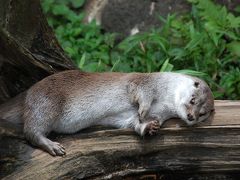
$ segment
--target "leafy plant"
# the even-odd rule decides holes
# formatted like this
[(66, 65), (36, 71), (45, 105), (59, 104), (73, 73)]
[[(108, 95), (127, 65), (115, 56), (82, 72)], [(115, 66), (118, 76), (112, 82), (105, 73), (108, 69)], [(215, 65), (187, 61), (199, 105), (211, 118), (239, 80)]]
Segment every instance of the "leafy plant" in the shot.
[(240, 86), (240, 69), (238, 68), (230, 68), (232, 69), (228, 72), (223, 74), (221, 79), (220, 81), (220, 85), (223, 89), (224, 88), (225, 93), (224, 93), (226, 97), (231, 97), (231, 99), (238, 99), (240, 96), (240, 90), (239, 92)]
[(116, 34), (103, 33), (98, 25), (94, 21), (88, 24), (83, 23), (84, 14), (80, 11), (85, 0), (42, 0), (43, 8), (48, 18), (49, 23), (55, 31), (57, 37), (65, 51), (75, 62), (78, 67), (85, 71), (113, 71), (130, 72), (134, 71), (139, 72), (156, 72), (173, 71), (201, 77), (208, 81), (213, 91), (216, 98), (236, 99), (240, 99), (240, 73), (239, 69), (240, 65), (240, 17), (235, 16), (231, 13), (223, 6), (217, 5), (209, 0), (188, 0), (192, 5), (191, 13), (186, 14), (182, 16), (170, 15), (166, 18), (158, 17), (163, 23), (162, 28), (155, 28), (143, 33), (139, 33), (126, 38), (119, 43), (115, 41)]
[(75, 62), (77, 66), (83, 70), (88, 71), (98, 71), (111, 70), (113, 65), (110, 58), (110, 52), (113, 47), (115, 36), (114, 34), (110, 34), (108, 33), (102, 34), (99, 26), (94, 21), (88, 24), (82, 23), (84, 17), (84, 13), (78, 13), (80, 10), (85, 0), (43, 0), (42, 4), (44, 11), (47, 15), (49, 24), (54, 28), (57, 37), (59, 41), (63, 48), (66, 52)]

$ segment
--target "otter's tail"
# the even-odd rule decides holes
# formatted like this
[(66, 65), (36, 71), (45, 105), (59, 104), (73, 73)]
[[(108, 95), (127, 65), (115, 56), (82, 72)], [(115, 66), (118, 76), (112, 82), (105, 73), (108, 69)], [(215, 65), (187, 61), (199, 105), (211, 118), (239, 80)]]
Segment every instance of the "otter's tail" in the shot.
[(20, 124), (24, 123), (22, 121), (23, 106), (24, 101), (26, 96), (26, 92), (22, 92), (24, 93), (21, 93), (15, 97), (7, 101), (7, 102), (0, 105), (0, 121), (5, 121), (9, 122), (13, 124)]

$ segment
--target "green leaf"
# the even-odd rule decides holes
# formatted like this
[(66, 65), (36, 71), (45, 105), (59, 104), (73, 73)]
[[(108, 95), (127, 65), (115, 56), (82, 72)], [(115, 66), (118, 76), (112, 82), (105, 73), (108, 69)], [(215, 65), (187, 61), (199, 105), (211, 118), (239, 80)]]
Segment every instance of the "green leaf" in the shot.
[(120, 56), (118, 59), (113, 65), (110, 71), (113, 72), (116, 67), (120, 62), (121, 61)]
[(144, 40), (146, 37), (146, 35), (144, 34), (136, 34), (134, 35), (133, 35), (129, 37), (128, 37), (118, 45), (119, 49), (123, 50), (125, 55), (126, 54), (127, 54), (135, 48), (136, 48), (136, 45), (138, 49), (139, 48), (140, 42)]
[(194, 76), (202, 77), (207, 76), (207, 74), (202, 72), (192, 70), (188, 69), (184, 69), (182, 70), (178, 70), (173, 72), (180, 73)]
[(53, 6), (53, 10), (52, 11), (54, 15), (66, 15), (71, 11), (66, 5), (62, 4), (58, 4), (58, 5)]
[(229, 13), (227, 17), (229, 23), (231, 28), (240, 28), (240, 17), (235, 17), (233, 14)]
[(85, 63), (86, 59), (86, 53), (83, 53), (83, 54), (78, 64), (78, 66), (81, 70), (82, 69)]
[(195, 34), (195, 35), (191, 41), (186, 45), (185, 49), (193, 50), (193, 49), (201, 43), (202, 39), (202, 34)]
[(191, 37), (191, 41), (186, 45), (185, 49), (193, 50), (198, 44), (200, 44), (203, 38), (203, 35), (195, 30), (193, 25), (190, 25), (189, 28), (190, 33)]
[(74, 8), (78, 8), (82, 7), (85, 1), (86, 0), (71, 0), (72, 5)]
[(167, 42), (168, 41), (164, 38), (160, 36), (158, 35), (160, 34), (150, 34), (149, 37), (149, 41), (155, 43), (161, 47), (161, 49), (165, 52), (167, 52), (167, 47), (166, 49)]
[(169, 63), (169, 59), (166, 59), (163, 64), (160, 70), (160, 72), (168, 72), (172, 71), (172, 70), (174, 66), (173, 65)]
[(168, 52), (169, 55), (175, 58), (173, 59), (176, 60), (183, 58), (186, 54), (186, 51), (182, 48), (171, 48)]
[(228, 50), (233, 54), (239, 57), (240, 57), (240, 42), (238, 41), (234, 41), (228, 44), (227, 45)]
[(84, 66), (83, 69), (84, 71), (91, 72), (96, 72), (98, 69), (99, 63), (97, 62), (92, 62), (94, 63), (90, 63)]
[(40, 1), (43, 8), (44, 13), (48, 13), (51, 9), (52, 5), (54, 2), (54, 0), (46, 0), (44, 1)]
[(72, 56), (76, 54), (76, 50), (75, 49), (70, 47), (66, 47), (65, 50), (70, 56)]

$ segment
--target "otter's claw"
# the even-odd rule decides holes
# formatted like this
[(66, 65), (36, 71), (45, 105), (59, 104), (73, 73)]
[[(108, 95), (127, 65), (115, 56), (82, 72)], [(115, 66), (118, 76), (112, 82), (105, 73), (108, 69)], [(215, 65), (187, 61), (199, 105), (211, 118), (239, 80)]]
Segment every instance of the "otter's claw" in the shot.
[(66, 154), (65, 149), (60, 143), (56, 142), (49, 141), (49, 142), (44, 149), (49, 152), (52, 156), (62, 156)]
[(155, 135), (158, 131), (160, 129), (160, 125), (158, 121), (154, 120), (156, 121), (151, 121), (147, 124), (146, 129), (146, 133), (148, 133), (150, 135)]

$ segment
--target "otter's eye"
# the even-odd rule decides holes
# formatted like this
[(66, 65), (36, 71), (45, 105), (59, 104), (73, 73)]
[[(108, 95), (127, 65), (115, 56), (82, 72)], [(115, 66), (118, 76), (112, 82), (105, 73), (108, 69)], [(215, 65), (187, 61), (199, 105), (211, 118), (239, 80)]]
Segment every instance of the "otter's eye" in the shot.
[(195, 98), (192, 98), (190, 102), (190, 104), (194, 105), (195, 103)]

